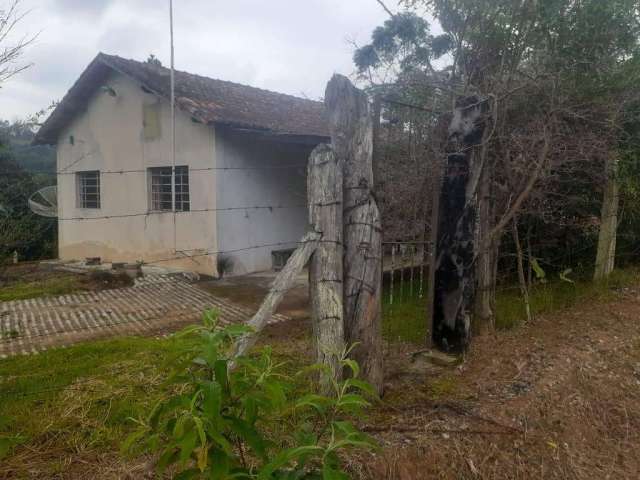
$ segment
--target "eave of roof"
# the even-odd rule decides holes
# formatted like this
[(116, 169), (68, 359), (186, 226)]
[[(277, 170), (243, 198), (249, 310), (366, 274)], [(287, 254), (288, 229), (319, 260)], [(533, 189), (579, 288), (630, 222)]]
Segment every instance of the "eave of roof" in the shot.
[[(322, 103), (247, 86), (176, 71), (176, 106), (197, 121), (206, 124), (257, 130), (285, 137), (301, 136), (322, 141), (328, 138), (328, 127)], [(37, 133), (33, 144), (56, 144), (61, 132), (77, 115), (85, 110), (93, 94), (113, 71), (126, 76), (150, 92), (168, 101), (169, 97), (168, 69), (110, 55), (99, 53), (83, 72)]]

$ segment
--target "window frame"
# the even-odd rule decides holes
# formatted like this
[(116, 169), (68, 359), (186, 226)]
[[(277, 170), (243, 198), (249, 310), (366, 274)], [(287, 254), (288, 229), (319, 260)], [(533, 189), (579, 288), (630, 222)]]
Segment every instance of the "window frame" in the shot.
[(186, 165), (181, 165), (174, 168), (168, 166), (148, 167), (148, 211), (153, 212), (169, 212), (174, 211), (174, 206), (176, 212), (186, 212), (190, 211), (190, 194), (189, 167)]
[[(76, 184), (76, 208), (90, 210), (97, 210), (101, 209), (101, 175), (99, 170), (90, 170), (86, 171), (79, 171), (75, 172)], [(86, 197), (93, 194), (96, 198), (92, 201)], [(92, 180), (95, 181), (95, 185), (88, 185), (87, 182)], [(92, 187), (96, 190), (92, 192), (86, 191)]]

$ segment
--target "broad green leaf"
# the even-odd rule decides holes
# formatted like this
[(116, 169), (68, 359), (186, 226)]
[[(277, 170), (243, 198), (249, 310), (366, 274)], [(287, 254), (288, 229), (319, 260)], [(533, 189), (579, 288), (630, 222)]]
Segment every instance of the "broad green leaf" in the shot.
[(170, 445), (163, 453), (160, 457), (156, 465), (156, 469), (159, 474), (162, 474), (166, 470), (167, 466), (173, 464), (178, 458), (179, 450), (174, 447), (176, 446)]
[(208, 328), (212, 328), (216, 325), (218, 317), (218, 312), (215, 310), (205, 310), (202, 315), (202, 319), (204, 326)]
[(228, 480), (231, 467), (231, 459), (223, 450), (216, 448), (209, 449), (209, 462), (210, 464), (209, 479), (214, 480)]
[(157, 428), (161, 413), (162, 413), (165, 405), (165, 403), (163, 400), (159, 400), (154, 406), (149, 415), (147, 419), (147, 424), (153, 429)]
[(324, 413), (326, 411), (326, 407), (331, 404), (332, 400), (317, 394), (307, 394), (297, 401), (295, 405), (296, 409), (307, 407), (311, 407), (315, 409), (320, 413)]
[(227, 397), (230, 393), (229, 389), (228, 374), (228, 365), (226, 360), (217, 360), (214, 365), (214, 370), (216, 381), (222, 389), (222, 393)]
[(350, 378), (346, 380), (345, 379), (344, 384), (347, 388), (347, 390), (354, 388), (359, 390), (373, 397), (378, 397), (373, 387), (368, 383), (359, 379), (355, 378)]
[(254, 453), (264, 461), (267, 461), (266, 448), (267, 445), (261, 434), (251, 425), (239, 418), (234, 417), (229, 419), (233, 431), (245, 442), (250, 446)]
[(358, 364), (355, 360), (349, 359), (343, 359), (341, 363), (352, 371), (352, 375), (353, 379), (358, 377), (360, 372), (360, 368)]
[(273, 473), (280, 468), (301, 457), (313, 454), (320, 454), (324, 451), (323, 448), (316, 445), (311, 445), (307, 446), (301, 446), (288, 449), (283, 451), (276, 455), (272, 461), (261, 469), (258, 475), (258, 480), (270, 480)]
[(178, 446), (180, 450), (179, 460), (181, 465), (184, 466), (191, 456), (196, 446), (198, 438), (197, 432), (193, 429), (186, 432), (182, 438), (178, 442)]
[[(146, 436), (149, 432), (147, 429), (141, 428), (129, 435), (123, 443), (121, 447), (122, 453), (127, 453), (131, 451), (134, 444), (136, 444)], [(2, 450), (3, 440), (4, 439), (0, 438), (0, 458), (2, 458)]]
[(222, 390), (219, 384), (211, 381), (207, 381), (202, 385), (203, 401), (202, 405), (204, 416), (213, 421), (217, 420), (220, 414), (222, 399)]
[(338, 400), (337, 406), (340, 408), (348, 407), (349, 408), (365, 408), (370, 406), (371, 404), (366, 400), (359, 395), (355, 394), (345, 394)]

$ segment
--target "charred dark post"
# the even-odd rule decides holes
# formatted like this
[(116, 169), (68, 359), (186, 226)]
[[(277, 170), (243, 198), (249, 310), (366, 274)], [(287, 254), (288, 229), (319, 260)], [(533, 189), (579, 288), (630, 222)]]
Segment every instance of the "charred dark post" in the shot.
[(475, 265), (478, 203), (477, 190), (482, 171), (481, 156), (476, 151), (482, 142), (484, 130), (484, 112), (487, 103), (474, 95), (459, 99), (450, 124), (446, 160), (441, 172), (441, 189), (434, 194), (433, 234), (432, 238), (434, 251), (432, 257), (430, 276), (429, 309), (431, 329), (431, 340), (444, 351), (458, 351), (466, 348), (470, 338), (475, 289)]

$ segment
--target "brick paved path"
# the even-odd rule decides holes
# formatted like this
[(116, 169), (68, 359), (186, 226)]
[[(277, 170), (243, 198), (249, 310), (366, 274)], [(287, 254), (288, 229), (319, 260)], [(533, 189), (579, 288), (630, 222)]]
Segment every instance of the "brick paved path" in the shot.
[[(252, 311), (214, 296), (179, 278), (164, 276), (151, 276), (139, 282), (134, 286), (126, 288), (5, 302), (0, 303), (0, 358), (21, 354), (35, 353), (55, 346), (64, 346), (84, 341), (123, 335), (138, 334), (146, 335), (174, 330), (187, 324), (197, 322), (205, 309), (216, 308), (220, 314), (221, 321), (225, 323), (246, 321), (252, 316)], [(284, 316), (275, 314), (273, 321), (286, 320)]]

